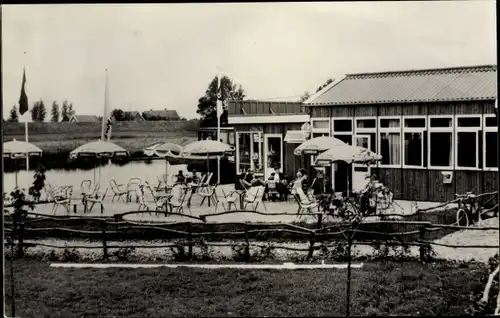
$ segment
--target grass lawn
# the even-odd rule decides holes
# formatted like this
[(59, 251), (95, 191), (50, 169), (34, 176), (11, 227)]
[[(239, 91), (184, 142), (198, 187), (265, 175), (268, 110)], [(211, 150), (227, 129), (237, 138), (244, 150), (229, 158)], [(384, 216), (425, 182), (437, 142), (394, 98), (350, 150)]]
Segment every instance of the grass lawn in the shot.
[[(346, 270), (238, 270), (226, 269), (214, 270), (192, 269), (72, 269), (50, 268), (48, 263), (23, 260), (15, 260), (16, 317), (48, 317), (115, 316), (122, 317), (217, 316), (345, 316)], [(488, 273), (487, 265), (474, 264), (420, 264), (415, 262), (401, 263), (367, 263), (362, 270), (353, 270), (351, 305), (351, 315), (462, 315), (470, 303), (469, 293), (481, 291)], [(7, 260), (6, 271), (7, 314), (10, 315), (10, 291), (9, 264)]]

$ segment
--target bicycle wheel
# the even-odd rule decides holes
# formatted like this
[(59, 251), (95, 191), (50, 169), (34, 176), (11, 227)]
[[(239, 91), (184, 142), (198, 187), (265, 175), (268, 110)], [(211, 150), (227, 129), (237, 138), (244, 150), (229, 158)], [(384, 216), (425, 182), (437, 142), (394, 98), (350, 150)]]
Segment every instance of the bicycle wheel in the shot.
[(466, 211), (462, 209), (459, 209), (456, 214), (456, 224), (459, 226), (468, 226), (469, 224), (469, 220)]

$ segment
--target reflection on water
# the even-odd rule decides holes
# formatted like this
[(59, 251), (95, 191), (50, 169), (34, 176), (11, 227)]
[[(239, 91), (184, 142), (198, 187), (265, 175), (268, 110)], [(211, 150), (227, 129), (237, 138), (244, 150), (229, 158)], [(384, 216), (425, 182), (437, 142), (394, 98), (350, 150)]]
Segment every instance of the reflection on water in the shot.
[[(82, 169), (70, 170), (60, 169), (48, 170), (46, 173), (46, 182), (53, 186), (58, 185), (73, 185), (75, 191), (79, 191), (82, 180), (95, 180), (100, 183), (102, 190), (109, 186), (110, 179), (115, 179), (118, 184), (126, 184), (133, 177), (141, 178), (142, 181), (148, 181), (153, 185), (158, 184), (158, 177), (166, 173), (167, 168), (166, 161), (160, 160), (155, 160), (151, 161), (135, 161), (119, 164), (111, 164), (93, 169)], [(23, 170), (18, 172), (18, 185), (26, 190), (31, 186), (33, 181), (34, 171), (29, 171)], [(7, 172), (3, 174), (4, 192), (10, 192), (15, 186), (15, 173), (11, 172)], [(168, 170), (168, 180), (172, 180), (173, 176), (180, 170), (187, 172), (187, 165), (169, 165)]]

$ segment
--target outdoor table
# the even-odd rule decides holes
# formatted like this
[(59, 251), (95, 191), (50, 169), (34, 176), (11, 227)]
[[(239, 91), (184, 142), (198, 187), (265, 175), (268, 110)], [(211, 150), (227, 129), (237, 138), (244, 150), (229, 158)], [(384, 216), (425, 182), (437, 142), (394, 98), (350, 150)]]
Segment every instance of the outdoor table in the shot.
[(238, 194), (240, 203), (240, 209), (243, 210), (244, 210), (244, 204), (243, 200), (245, 193), (246, 195), (246, 190), (235, 190), (234, 193)]

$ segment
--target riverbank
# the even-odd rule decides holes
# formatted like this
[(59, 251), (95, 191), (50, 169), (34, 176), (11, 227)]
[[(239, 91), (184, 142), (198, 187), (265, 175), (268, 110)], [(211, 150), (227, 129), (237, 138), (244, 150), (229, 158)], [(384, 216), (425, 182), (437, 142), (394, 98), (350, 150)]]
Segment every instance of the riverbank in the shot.
[[(16, 260), (14, 268), (16, 299), (16, 315), (23, 317), (78, 317), (82, 315), (131, 317), (144, 316), (158, 317), (179, 316), (253, 316), (257, 317), (288, 316), (344, 316), (346, 308), (346, 269), (323, 269), (294, 271), (286, 270), (258, 270), (166, 268), (140, 269), (72, 269), (50, 268), (48, 262)], [(437, 263), (425, 264), (414, 262), (376, 262), (364, 264), (363, 268), (353, 270), (351, 288), (351, 316), (420, 315), (463, 315), (471, 303), (470, 293), (479, 294), (484, 286), (488, 271), (487, 265), (472, 263)], [(6, 309), (9, 316), (11, 307), (10, 284), (6, 284)], [(10, 272), (6, 270), (6, 282), (10, 282)]]

